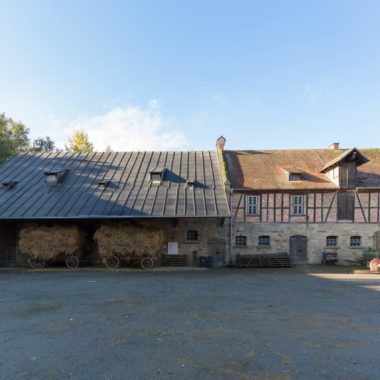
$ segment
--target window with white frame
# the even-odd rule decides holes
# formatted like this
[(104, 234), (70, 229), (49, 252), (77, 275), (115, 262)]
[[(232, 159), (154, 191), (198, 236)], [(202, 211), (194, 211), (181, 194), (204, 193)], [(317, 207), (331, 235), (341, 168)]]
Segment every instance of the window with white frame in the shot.
[(304, 213), (304, 195), (293, 195), (292, 198), (292, 215), (303, 215)]
[(270, 236), (265, 235), (261, 235), (260, 237), (259, 235), (258, 241), (258, 245), (261, 246), (270, 246)]
[(259, 196), (257, 195), (250, 195), (246, 197), (246, 214), (249, 215), (259, 215)]
[(350, 239), (350, 247), (360, 247), (361, 245), (361, 236), (351, 236)]
[(235, 246), (240, 247), (246, 246), (247, 244), (247, 237), (242, 235), (239, 235), (235, 237)]
[(337, 238), (338, 240), (337, 236), (327, 236), (326, 239), (326, 247), (336, 247), (337, 245)]

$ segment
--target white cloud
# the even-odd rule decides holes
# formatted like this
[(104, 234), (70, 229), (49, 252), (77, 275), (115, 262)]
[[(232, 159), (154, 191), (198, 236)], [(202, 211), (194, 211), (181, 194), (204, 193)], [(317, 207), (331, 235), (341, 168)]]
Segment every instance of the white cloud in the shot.
[(182, 149), (186, 147), (187, 143), (184, 133), (176, 128), (171, 121), (163, 116), (160, 110), (160, 105), (158, 101), (154, 99), (149, 102), (147, 106), (143, 107), (136, 106), (116, 107), (104, 114), (91, 117), (82, 117), (71, 123), (69, 128), (64, 128), (65, 136), (63, 139), (62, 129), (55, 137), (58, 146), (62, 147), (74, 130), (80, 129), (86, 131), (96, 150), (103, 151), (108, 145), (115, 151), (146, 150), (169, 150)]

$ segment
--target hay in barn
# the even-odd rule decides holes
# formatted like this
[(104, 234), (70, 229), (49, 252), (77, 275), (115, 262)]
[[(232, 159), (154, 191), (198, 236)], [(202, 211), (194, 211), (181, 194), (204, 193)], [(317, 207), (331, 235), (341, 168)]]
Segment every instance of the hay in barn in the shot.
[(98, 251), (101, 258), (106, 258), (115, 255), (120, 258), (150, 256), (156, 257), (162, 246), (164, 238), (163, 232), (159, 230), (155, 230), (148, 227), (122, 225), (118, 224), (110, 225), (103, 224), (95, 233), (94, 238), (98, 246)]
[(75, 226), (55, 226), (51, 227), (43, 226), (30, 226), (22, 229), (20, 232), (19, 247), (21, 252), (27, 255), (32, 259), (37, 259), (46, 261), (55, 259), (60, 255), (68, 256), (73, 255), (81, 248), (84, 240), (79, 228)]

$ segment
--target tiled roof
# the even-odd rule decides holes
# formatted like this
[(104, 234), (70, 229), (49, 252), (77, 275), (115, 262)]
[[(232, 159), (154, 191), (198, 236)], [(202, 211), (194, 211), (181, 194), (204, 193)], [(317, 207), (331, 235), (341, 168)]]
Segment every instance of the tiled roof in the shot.
[(353, 148), (345, 151), (338, 156), (333, 159), (325, 164), (321, 171), (321, 172), (325, 172), (329, 169), (335, 166), (341, 162), (347, 157), (353, 154), (357, 155), (356, 161), (357, 165), (361, 165), (367, 162), (368, 162), (368, 160), (360, 151), (355, 148)]
[[(138, 217), (225, 217), (230, 215), (220, 173), (216, 152), (204, 151), (202, 152), (150, 152), (100, 153), (78, 154), (65, 152), (48, 154), (26, 154), (14, 156), (0, 167), (0, 219), (14, 218), (19, 219), (73, 218)], [(45, 170), (56, 171), (61, 169), (67, 169), (61, 183), (51, 187), (44, 181)], [(163, 181), (157, 185), (150, 180), (150, 170), (159, 167), (166, 168)], [(10, 181), (18, 182), (13, 188), (1, 187), (1, 184)], [(186, 183), (189, 178), (197, 180), (193, 186)]]
[[(315, 149), (317, 150), (240, 150), (228, 150), (224, 151), (224, 156), (227, 162), (229, 175), (232, 187), (235, 189), (279, 190), (314, 189), (336, 189), (337, 187), (328, 177), (327, 175), (321, 172), (325, 165), (347, 152), (347, 150)], [(360, 149), (360, 151), (369, 161), (358, 167), (358, 175), (357, 179), (358, 187), (380, 187), (380, 149)], [(284, 170), (294, 167), (303, 172), (301, 181), (290, 181)]]

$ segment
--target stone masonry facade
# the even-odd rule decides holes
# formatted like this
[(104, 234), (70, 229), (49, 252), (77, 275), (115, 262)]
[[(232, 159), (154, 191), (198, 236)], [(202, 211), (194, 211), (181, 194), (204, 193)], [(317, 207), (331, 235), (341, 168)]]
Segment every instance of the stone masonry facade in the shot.
[[(346, 265), (360, 258), (364, 250), (369, 247), (373, 247), (374, 241), (374, 234), (380, 230), (380, 224), (338, 223), (311, 224), (301, 223), (252, 223), (236, 222), (233, 224), (232, 237), (232, 260), (236, 260), (236, 255), (253, 254), (278, 253), (289, 252), (290, 236), (301, 235), (307, 237), (307, 255), (309, 264), (321, 264), (324, 251), (326, 247), (326, 240), (327, 236), (337, 236), (337, 244), (336, 248), (337, 254), (338, 264)], [(243, 235), (247, 237), (247, 245), (244, 247), (238, 247), (234, 245), (235, 237)], [(350, 247), (350, 240), (351, 236), (360, 236), (362, 240), (360, 247)], [(258, 246), (259, 236), (270, 236), (270, 246)]]

